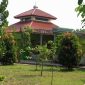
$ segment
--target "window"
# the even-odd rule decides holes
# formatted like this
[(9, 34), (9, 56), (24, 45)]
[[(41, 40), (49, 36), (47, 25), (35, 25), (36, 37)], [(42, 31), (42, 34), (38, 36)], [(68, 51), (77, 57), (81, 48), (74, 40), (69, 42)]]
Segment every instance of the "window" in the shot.
[(31, 19), (31, 17), (25, 17), (27, 18), (23, 18), (22, 17), (21, 22), (30, 21)]
[(48, 19), (43, 17), (35, 17), (36, 20), (43, 21), (48, 21)]

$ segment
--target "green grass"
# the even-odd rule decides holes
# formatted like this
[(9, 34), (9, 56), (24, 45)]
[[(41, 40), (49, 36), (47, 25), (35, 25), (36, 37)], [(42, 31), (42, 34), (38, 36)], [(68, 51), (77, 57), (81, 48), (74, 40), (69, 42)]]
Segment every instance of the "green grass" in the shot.
[[(17, 64), (16, 64), (12, 66), (0, 66), (0, 76), (4, 76), (5, 78), (4, 80), (0, 82), (0, 85), (51, 85), (51, 67), (48, 67), (44, 66), (44, 70), (42, 78), (40, 75), (40, 67), (38, 67), (38, 71), (35, 71), (35, 66), (33, 65)], [(70, 72), (63, 72), (59, 71), (59, 68), (54, 67), (55, 72), (54, 70), (54, 72), (53, 85), (84, 85), (85, 83), (85, 71), (83, 70), (77, 70)]]

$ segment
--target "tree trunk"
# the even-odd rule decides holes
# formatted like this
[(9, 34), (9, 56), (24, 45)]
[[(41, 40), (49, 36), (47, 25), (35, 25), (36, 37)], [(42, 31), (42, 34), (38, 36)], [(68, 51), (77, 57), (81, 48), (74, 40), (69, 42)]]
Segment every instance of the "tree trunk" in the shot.
[(41, 77), (43, 73), (43, 63), (42, 61), (41, 68)]
[(52, 71), (51, 69), (52, 73), (51, 80), (51, 85), (53, 85), (53, 64), (52, 66)]
[(37, 72), (38, 68), (37, 70), (38, 66), (38, 62), (36, 60), (36, 69), (35, 69)]

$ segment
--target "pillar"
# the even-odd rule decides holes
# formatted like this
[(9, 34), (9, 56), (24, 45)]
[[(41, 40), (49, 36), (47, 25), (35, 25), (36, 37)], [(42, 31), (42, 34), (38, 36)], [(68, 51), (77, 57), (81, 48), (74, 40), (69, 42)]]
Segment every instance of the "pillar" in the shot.
[(54, 43), (56, 39), (56, 34), (55, 33), (53, 34), (54, 38)]
[(40, 45), (42, 45), (43, 41), (43, 36), (44, 35), (40, 34)]

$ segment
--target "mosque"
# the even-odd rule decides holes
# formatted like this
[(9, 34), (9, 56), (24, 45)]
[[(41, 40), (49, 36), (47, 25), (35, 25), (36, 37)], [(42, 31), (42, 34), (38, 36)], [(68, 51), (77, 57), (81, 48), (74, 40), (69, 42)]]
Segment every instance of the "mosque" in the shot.
[(7, 32), (13, 32), (20, 33), (25, 26), (27, 27), (31, 27), (33, 31), (31, 37), (32, 35), (31, 42), (32, 44), (39, 45), (40, 43), (40, 45), (44, 44), (50, 40), (54, 40), (55, 36), (53, 32), (54, 29), (57, 28), (55, 29), (60, 28), (58, 26), (51, 22), (51, 20), (55, 20), (58, 19), (54, 16), (39, 9), (38, 8), (36, 5), (32, 8), (34, 9), (31, 9), (25, 12), (19, 14), (13, 17), (16, 19), (19, 19), (20, 21), (9, 26), (7, 30)]

